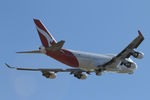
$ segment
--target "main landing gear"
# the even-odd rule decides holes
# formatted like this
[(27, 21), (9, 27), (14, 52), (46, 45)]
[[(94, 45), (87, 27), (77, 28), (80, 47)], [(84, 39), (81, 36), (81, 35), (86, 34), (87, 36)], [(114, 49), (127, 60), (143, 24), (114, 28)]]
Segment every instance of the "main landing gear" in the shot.
[(100, 68), (97, 70), (96, 69), (96, 74), (97, 76), (101, 76), (103, 71), (107, 70), (103, 67), (102, 67)]

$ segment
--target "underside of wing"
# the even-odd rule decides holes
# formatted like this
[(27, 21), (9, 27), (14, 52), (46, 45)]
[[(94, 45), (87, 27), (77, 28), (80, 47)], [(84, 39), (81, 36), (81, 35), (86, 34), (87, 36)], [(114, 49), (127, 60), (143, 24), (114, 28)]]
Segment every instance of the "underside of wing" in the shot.
[(116, 57), (124, 58), (128, 58), (132, 55), (132, 51), (138, 47), (144, 39), (144, 38), (140, 31), (138, 29), (139, 36), (134, 39), (124, 50), (119, 53)]
[(59, 69), (55, 68), (57, 69), (53, 68), (23, 68), (13, 67), (7, 64), (4, 64), (9, 68), (10, 68), (18, 70), (32, 71), (38, 71), (45, 72), (43, 71), (52, 72), (86, 72), (86, 71), (79, 69), (75, 69), (71, 68), (67, 69)]
[[(80, 69), (75, 69), (71, 68), (67, 69), (62, 69), (48, 68), (23, 68), (13, 67), (7, 64), (4, 64), (9, 68), (18, 70), (31, 71), (39, 71), (43, 73), (41, 74), (47, 78), (53, 79), (56, 78), (56, 73), (61, 72), (69, 72), (70, 74), (74, 74), (74, 78), (75, 77), (79, 79), (83, 80), (87, 78), (87, 74), (91, 74), (90, 73)], [(84, 72), (88, 73), (86, 74), (82, 73)]]

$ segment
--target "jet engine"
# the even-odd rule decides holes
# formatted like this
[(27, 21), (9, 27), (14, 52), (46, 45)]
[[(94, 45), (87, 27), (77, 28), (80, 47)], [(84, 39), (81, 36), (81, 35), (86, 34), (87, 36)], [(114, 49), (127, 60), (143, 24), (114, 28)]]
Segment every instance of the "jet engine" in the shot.
[(43, 72), (43, 74), (41, 74), (47, 78), (51, 79), (55, 79), (56, 77), (56, 73), (54, 72)]
[(39, 49), (40, 52), (41, 50), (41, 53), (46, 53), (45, 47), (44, 46), (40, 46)]
[(75, 73), (74, 76), (75, 77), (79, 79), (84, 80), (87, 78), (87, 74), (79, 73)]
[(128, 68), (132, 68), (132, 69), (136, 68), (136, 64), (132, 62), (127, 61), (123, 61), (125, 62), (120, 63), (126, 66)]
[(132, 56), (138, 59), (142, 59), (144, 57), (144, 53), (135, 51), (133, 51), (132, 54)]

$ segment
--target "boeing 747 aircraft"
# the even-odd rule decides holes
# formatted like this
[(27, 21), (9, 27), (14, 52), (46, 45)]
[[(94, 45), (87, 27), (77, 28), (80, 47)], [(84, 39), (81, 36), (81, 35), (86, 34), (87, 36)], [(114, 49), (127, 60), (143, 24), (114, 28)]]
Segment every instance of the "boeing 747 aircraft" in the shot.
[(53, 79), (56, 78), (56, 73), (61, 72), (69, 72), (69, 73), (74, 75), (74, 77), (75, 77), (82, 80), (86, 79), (88, 74), (90, 75), (90, 73), (94, 73), (98, 76), (99, 76), (103, 73), (101, 72), (111, 72), (122, 73), (133, 74), (134, 72), (137, 68), (137, 64), (131, 60), (130, 56), (132, 56), (138, 59), (142, 59), (144, 57), (144, 53), (136, 51), (135, 49), (139, 46), (144, 39), (144, 38), (140, 31), (138, 31), (139, 35), (123, 50), (117, 55), (112, 54), (108, 55), (102, 54), (96, 54), (84, 52), (69, 50), (62, 48), (65, 42), (64, 40), (57, 42), (53, 37), (48, 31), (39, 19), (34, 19), (34, 22), (36, 26), (37, 30), (38, 33), (42, 43), (42, 46), (39, 47), (39, 50), (34, 51), (30, 51), (18, 52), (16, 53), (39, 53), (44, 54), (53, 58), (60, 62), (74, 68), (63, 69), (51, 68), (43, 69), (45, 68), (36, 68), (38, 69), (30, 68), (23, 68), (13, 67), (7, 64), (6, 65), (7, 67), (19, 70), (32, 71), (39, 71), (43, 73), (41, 74), (47, 78)]

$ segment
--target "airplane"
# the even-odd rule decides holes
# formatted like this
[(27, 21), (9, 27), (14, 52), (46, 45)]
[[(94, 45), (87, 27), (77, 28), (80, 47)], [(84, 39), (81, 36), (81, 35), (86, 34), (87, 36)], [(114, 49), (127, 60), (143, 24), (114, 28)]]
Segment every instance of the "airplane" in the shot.
[(51, 57), (56, 60), (62, 63), (71, 67), (73, 68), (64, 69), (50, 68), (27, 68), (13, 67), (9, 65), (6, 62), (5, 64), (7, 67), (18, 70), (31, 71), (38, 71), (42, 72), (42, 75), (50, 79), (55, 79), (56, 77), (56, 73), (61, 72), (68, 72), (78, 79), (84, 80), (88, 77), (86, 76), (92, 74), (90, 73), (94, 73), (98, 76), (99, 76), (104, 72), (111, 72), (120, 73), (133, 74), (137, 68), (137, 64), (129, 57), (132, 56), (138, 59), (142, 59), (144, 57), (144, 53), (136, 51), (135, 49), (139, 46), (144, 39), (144, 38), (140, 30), (138, 30), (138, 34), (139, 34), (130, 44), (117, 55), (113, 54), (98, 54), (83, 52), (72, 50), (70, 50), (62, 48), (65, 42), (64, 40), (57, 42), (54, 38), (42, 23), (41, 21), (37, 19), (33, 19), (38, 33), (41, 41), (42, 42), (42, 46), (39, 47), (39, 50), (32, 51), (28, 51), (18, 52), (16, 53), (29, 53), (44, 54)]

